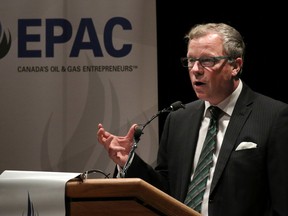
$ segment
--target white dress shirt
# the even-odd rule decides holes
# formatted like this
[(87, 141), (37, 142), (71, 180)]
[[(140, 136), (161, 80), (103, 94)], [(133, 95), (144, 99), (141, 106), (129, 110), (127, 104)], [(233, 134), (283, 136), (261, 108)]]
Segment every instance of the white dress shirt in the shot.
[[(223, 101), (216, 105), (225, 113), (219, 117), (218, 124), (217, 142), (215, 151), (213, 155), (213, 164), (210, 170), (210, 174), (208, 179), (206, 188), (203, 199), (201, 213), (202, 216), (208, 216), (208, 206), (210, 190), (214, 172), (217, 160), (223, 140), (224, 136), (230, 120), (234, 107), (242, 89), (243, 84), (242, 85), (241, 79), (238, 86), (232, 94), (227, 98)], [(208, 128), (210, 120), (210, 113), (206, 109), (210, 106), (209, 102), (205, 101), (205, 109), (202, 122), (199, 133), (199, 136), (196, 149), (193, 166), (193, 170), (195, 170), (197, 163), (199, 159)], [(191, 179), (191, 181), (193, 177), (193, 173)]]

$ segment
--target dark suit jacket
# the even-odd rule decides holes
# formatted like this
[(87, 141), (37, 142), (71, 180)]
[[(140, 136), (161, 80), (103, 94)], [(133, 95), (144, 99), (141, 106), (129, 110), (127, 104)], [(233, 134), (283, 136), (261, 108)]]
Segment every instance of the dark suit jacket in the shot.
[[(243, 89), (236, 104), (221, 147), (211, 187), (209, 206), (209, 216), (281, 216), (288, 216), (288, 105), (254, 92), (244, 84)], [(204, 101), (197, 100), (186, 105), (186, 108), (172, 112), (167, 116), (160, 143), (156, 169), (153, 168), (136, 155), (125, 177), (139, 177), (157, 187), (182, 202), (185, 198), (191, 173), (192, 164), (198, 137), (198, 133), (204, 109)], [(253, 142), (257, 144), (257, 148), (234, 151), (241, 142)]]

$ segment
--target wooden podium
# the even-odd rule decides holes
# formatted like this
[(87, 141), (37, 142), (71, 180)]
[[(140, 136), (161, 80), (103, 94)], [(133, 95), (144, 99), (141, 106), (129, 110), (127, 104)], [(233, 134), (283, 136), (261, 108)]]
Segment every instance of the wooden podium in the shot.
[(66, 215), (75, 216), (105, 216), (120, 216), (124, 215), (135, 216), (153, 216), (157, 215), (174, 216), (200, 216), (200, 214), (172, 197), (146, 182), (138, 178), (128, 178), (118, 179), (114, 178), (112, 179), (88, 179), (82, 182), (81, 180), (73, 179), (67, 182), (66, 189)]

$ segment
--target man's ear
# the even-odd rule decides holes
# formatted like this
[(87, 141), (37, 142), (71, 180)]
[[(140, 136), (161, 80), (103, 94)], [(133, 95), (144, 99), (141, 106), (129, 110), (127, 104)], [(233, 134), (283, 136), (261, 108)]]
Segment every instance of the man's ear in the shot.
[(239, 77), (241, 73), (243, 63), (243, 59), (241, 58), (236, 58), (236, 60), (235, 58), (231, 64), (233, 68), (232, 75), (236, 77)]

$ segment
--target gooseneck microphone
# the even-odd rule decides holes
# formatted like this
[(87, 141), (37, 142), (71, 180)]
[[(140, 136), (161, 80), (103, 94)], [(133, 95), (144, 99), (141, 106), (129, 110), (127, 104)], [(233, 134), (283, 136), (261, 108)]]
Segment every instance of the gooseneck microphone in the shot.
[(147, 121), (144, 125), (140, 127), (136, 127), (135, 130), (134, 134), (134, 138), (137, 142), (139, 141), (141, 136), (143, 133), (144, 128), (157, 117), (161, 114), (164, 113), (172, 112), (177, 110), (181, 108), (184, 108), (185, 110), (185, 106), (181, 101), (177, 101), (173, 103), (170, 106), (159, 111)]
[(140, 140), (140, 138), (143, 133), (144, 128), (157, 117), (161, 114), (163, 113), (167, 113), (175, 111), (181, 108), (185, 109), (185, 105), (180, 101), (173, 102), (170, 106), (159, 111), (154, 115), (142, 126), (137, 126), (135, 127), (134, 136), (134, 144), (133, 144), (128, 156), (128, 158), (123, 168), (120, 172), (120, 176), (121, 178), (125, 178), (126, 173), (128, 169), (132, 162), (132, 159), (134, 155), (134, 153), (137, 147), (137, 145)]

